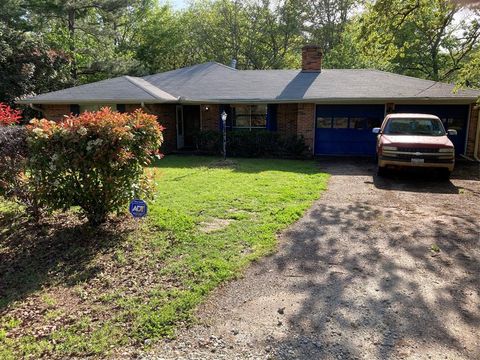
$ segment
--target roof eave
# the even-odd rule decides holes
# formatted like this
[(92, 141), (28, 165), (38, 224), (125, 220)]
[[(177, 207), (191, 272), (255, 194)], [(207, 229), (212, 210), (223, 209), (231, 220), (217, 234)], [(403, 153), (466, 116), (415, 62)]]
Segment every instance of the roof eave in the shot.
[(387, 97), (383, 98), (361, 97), (363, 98), (358, 97), (354, 98), (314, 98), (292, 99), (279, 99), (275, 98), (269, 99), (252, 98), (232, 99), (190, 99), (180, 98), (179, 102), (183, 104), (221, 104), (244, 103), (269, 103), (273, 104), (288, 103), (309, 103), (324, 104), (347, 103), (363, 103), (368, 104), (393, 102), (398, 104), (405, 103), (434, 103), (457, 104), (469, 104), (477, 101), (478, 97)]
[(104, 104), (108, 103), (125, 104), (174, 104), (178, 103), (185, 104), (221, 104), (244, 103), (269, 103), (273, 104), (288, 103), (311, 103), (324, 104), (347, 103), (370, 103), (370, 104), (391, 102), (400, 104), (403, 103), (434, 103), (457, 104), (469, 104), (477, 101), (479, 97), (472, 97), (398, 97), (394, 98), (390, 97), (380, 98), (365, 97), (349, 98), (314, 98), (292, 99), (281, 99), (273, 98), (269, 99), (253, 98), (209, 99), (190, 99), (182, 98), (171, 100), (151, 99), (91, 99), (77, 100), (73, 99), (69, 100), (54, 100), (28, 99), (16, 100), (17, 104), (53, 105), (86, 104)]
[(15, 101), (15, 103), (29, 105), (27, 104), (44, 105), (64, 105), (77, 104), (81, 105), (86, 104), (106, 104), (110, 103), (121, 104), (142, 104), (140, 103), (150, 104), (177, 103), (177, 100), (144, 99), (100, 99), (89, 99), (77, 100), (73, 99), (69, 100), (53, 100), (31, 99), (23, 99)]

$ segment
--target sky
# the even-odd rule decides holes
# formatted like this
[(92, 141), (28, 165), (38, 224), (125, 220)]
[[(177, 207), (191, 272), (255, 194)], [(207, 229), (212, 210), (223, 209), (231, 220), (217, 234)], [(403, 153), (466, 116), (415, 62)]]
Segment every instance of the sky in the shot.
[[(187, 0), (170, 0), (175, 9), (181, 9), (185, 7), (187, 3)], [(162, 0), (161, 0), (160, 2), (166, 2)]]

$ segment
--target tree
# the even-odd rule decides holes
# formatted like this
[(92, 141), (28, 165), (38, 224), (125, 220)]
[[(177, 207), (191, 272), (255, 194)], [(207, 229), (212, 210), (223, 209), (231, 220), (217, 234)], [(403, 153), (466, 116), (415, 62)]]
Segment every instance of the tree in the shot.
[(15, 30), (0, 22), (0, 101), (13, 104), (14, 100), (22, 96), (60, 89), (70, 85), (70, 79), (68, 71), (69, 59), (65, 54), (53, 50), (47, 47), (40, 36), (32, 33)]
[(278, 69), (298, 66), (300, 61), (299, 50), (303, 44), (301, 33), (302, 28), (301, 23), (301, 13), (296, 1), (287, 0), (279, 1), (274, 5), (268, 0), (262, 0), (264, 1), (251, 3), (246, 6), (247, 16), (247, 22), (251, 25), (247, 27), (245, 45), (245, 57), (247, 62), (247, 66), (256, 69), (266, 69), (271, 68)]
[(129, 50), (128, 43), (134, 35), (137, 23), (153, 4), (153, 0), (28, 0), (26, 5), (30, 12), (30, 16), (36, 27), (48, 34), (47, 41), (53, 47), (65, 51), (71, 58), (71, 76), (75, 82), (88, 82), (125, 73), (138, 66)]
[(190, 64), (186, 55), (186, 38), (184, 22), (185, 15), (173, 11), (170, 5), (155, 6), (147, 15), (144, 20), (139, 26), (138, 33), (135, 38), (137, 44), (132, 46), (135, 52), (135, 58), (140, 61), (149, 73), (155, 73), (174, 69)]
[(308, 35), (309, 40), (321, 46), (325, 54), (326, 54), (340, 43), (342, 35), (348, 22), (350, 17), (355, 9), (361, 1), (359, 0), (306, 0), (304, 7), (304, 19), (305, 29)]
[(387, 70), (399, 73), (440, 81), (451, 80), (474, 49), (480, 36), (480, 26), (478, 20), (478, 12), (470, 11), (461, 19), (456, 16), (462, 8), (448, 0), (379, 0), (367, 5), (365, 11), (358, 19), (360, 26), (360, 30), (356, 39), (358, 43), (358, 48), (366, 58), (382, 58), (387, 65)]
[(301, 43), (301, 22), (299, 8), (295, 6), (296, 2), (291, 0), (285, 0), (273, 2), (266, 0), (259, 1), (218, 0), (206, 2), (195, 1), (183, 14), (183, 23), (186, 24), (184, 32), (187, 34), (184, 46), (188, 52), (185, 56), (185, 62), (189, 64), (212, 60), (227, 64), (233, 59), (237, 60), (238, 68), (243, 69), (260, 69), (294, 67), (299, 63), (299, 50)]
[(474, 53), (470, 57), (468, 62), (463, 66), (458, 75), (457, 80), (458, 87), (469, 87), (476, 88), (480, 89), (480, 46), (478, 46)]

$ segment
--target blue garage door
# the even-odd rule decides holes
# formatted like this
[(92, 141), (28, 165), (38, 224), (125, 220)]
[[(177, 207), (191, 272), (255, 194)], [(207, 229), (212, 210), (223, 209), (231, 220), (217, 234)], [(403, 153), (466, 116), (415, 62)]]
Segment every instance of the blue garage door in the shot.
[(449, 137), (454, 145), (457, 154), (464, 154), (467, 131), (467, 127), (469, 111), (469, 105), (395, 105), (395, 112), (400, 113), (404, 113), (409, 112), (431, 114), (438, 116), (442, 121), (446, 129), (453, 129), (457, 130), (458, 135), (456, 136)]
[(316, 112), (316, 130), (315, 155), (375, 155), (376, 135), (372, 133), (372, 128), (381, 126), (384, 116), (384, 105), (317, 105)]

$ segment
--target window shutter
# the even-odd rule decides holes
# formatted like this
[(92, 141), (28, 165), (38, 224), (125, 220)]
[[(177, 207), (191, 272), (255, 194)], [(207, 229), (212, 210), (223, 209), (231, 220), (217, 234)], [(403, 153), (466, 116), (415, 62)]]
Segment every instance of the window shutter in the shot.
[(77, 104), (71, 104), (70, 107), (70, 113), (74, 115), (77, 115), (77, 117), (80, 113), (80, 106)]
[(277, 131), (277, 104), (268, 104), (267, 107), (267, 115), (266, 126), (267, 130), (272, 131)]

